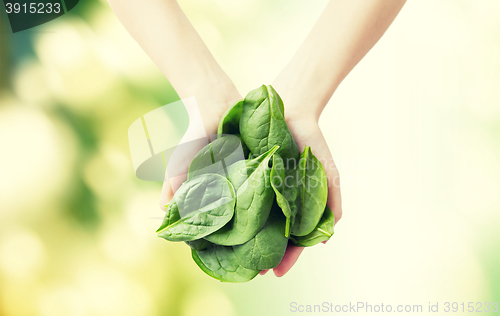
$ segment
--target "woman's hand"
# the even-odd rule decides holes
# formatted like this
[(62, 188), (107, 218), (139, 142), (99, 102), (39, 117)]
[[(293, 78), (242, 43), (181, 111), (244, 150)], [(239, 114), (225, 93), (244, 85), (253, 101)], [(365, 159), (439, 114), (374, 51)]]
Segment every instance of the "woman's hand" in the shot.
[(214, 138), (217, 133), (217, 128), (220, 121), (226, 110), (240, 100), (241, 96), (232, 84), (225, 87), (220, 86), (209, 89), (203, 97), (197, 98), (195, 102), (185, 102), (190, 122), (187, 130), (180, 143), (174, 151), (168, 162), (159, 204), (161, 209), (165, 210), (166, 205), (170, 202), (178, 188), (186, 181), (188, 170), (190, 163), (197, 153)]
[(218, 123), (226, 109), (242, 98), (227, 75), (219, 65), (187, 18), (176, 0), (123, 1), (117, 0), (107, 0), (116, 15), (131, 35), (150, 57), (169, 81), (181, 99), (196, 97), (196, 108), (188, 108), (188, 112), (197, 112), (200, 119), (195, 122), (190, 118), (190, 125), (186, 134), (183, 138), (185, 144), (177, 147), (169, 161), (168, 168), (176, 174), (165, 177), (160, 203), (162, 209), (172, 198), (174, 193), (184, 180), (188, 169), (189, 163), (194, 156), (208, 141), (208, 137), (216, 132)]
[[(328, 195), (327, 204), (334, 214), (336, 223), (340, 220), (342, 213), (339, 173), (337, 169), (325, 139), (319, 127), (316, 119), (311, 115), (300, 115), (296, 116), (292, 111), (288, 116), (286, 107), (285, 114), (288, 126), (298, 146), (300, 151), (304, 150), (305, 145), (310, 146), (314, 154), (321, 162), (325, 170), (328, 181)], [(277, 267), (273, 269), (275, 275), (279, 277), (288, 272), (297, 260), (304, 248), (289, 245), (281, 262)], [(265, 274), (267, 270), (260, 273)]]
[[(274, 87), (283, 99), (285, 107), (285, 117), (300, 151), (307, 145), (311, 147), (315, 155), (323, 164), (329, 183), (328, 199), (327, 203), (335, 215), (336, 223), (342, 216), (339, 175), (327, 144), (318, 125), (319, 118), (324, 108), (339, 85), (348, 74), (376, 43), (388, 28), (407, 0), (394, 0), (390, 1), (382, 0), (330, 0), (322, 14), (298, 51), (273, 84)], [(287, 273), (297, 260), (303, 248), (289, 246), (281, 263), (273, 271), (278, 277)]]

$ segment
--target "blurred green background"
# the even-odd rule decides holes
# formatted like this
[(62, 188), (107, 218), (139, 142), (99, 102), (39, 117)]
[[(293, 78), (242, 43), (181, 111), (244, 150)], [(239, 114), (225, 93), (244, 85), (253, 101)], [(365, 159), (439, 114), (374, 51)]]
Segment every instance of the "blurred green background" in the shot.
[[(223, 284), (205, 275), (191, 259), (189, 248), (182, 243), (170, 243), (155, 237), (161, 212), (158, 206), (161, 184), (135, 179), (130, 157), (127, 135), (129, 124), (147, 112), (179, 99), (172, 87), (117, 21), (105, 1), (84, 0), (71, 12), (40, 27), (13, 34), (2, 10), (0, 25), (0, 316), (167, 315), (288, 315), (291, 302), (306, 304), (365, 302), (372, 304), (422, 304), (426, 315), (428, 303), (467, 302), (500, 301), (500, 45), (500, 1), (494, 0), (410, 0), (386, 35), (341, 85), (323, 114), (320, 122), (342, 176), (344, 217), (337, 226), (334, 238), (327, 244), (307, 249), (292, 270), (280, 280), (269, 273), (246, 284)], [(327, 1), (265, 0), (182, 0), (180, 4), (221, 65), (243, 94), (263, 83), (269, 84), (295, 53)]]

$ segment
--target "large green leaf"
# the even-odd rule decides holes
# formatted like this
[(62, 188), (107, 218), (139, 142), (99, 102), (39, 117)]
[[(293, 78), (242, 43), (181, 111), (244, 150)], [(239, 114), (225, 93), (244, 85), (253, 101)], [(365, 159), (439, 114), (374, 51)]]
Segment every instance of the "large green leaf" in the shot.
[(268, 86), (262, 85), (262, 86), (248, 93), (244, 101), (240, 123), (240, 132), (243, 140), (250, 150), (255, 155), (261, 155), (276, 145), (280, 146), (278, 153), (285, 159), (299, 157), (299, 152), (297, 146), (289, 130), (284, 117), (284, 109), (282, 100), (272, 86)]
[(174, 199), (180, 215), (180, 219), (166, 226), (162, 225), (157, 232), (158, 236), (170, 241), (189, 241), (202, 238), (218, 230), (230, 221), (234, 214), (235, 200), (235, 190), (231, 183), (223, 176), (216, 174), (206, 174), (194, 178), (185, 182), (174, 195)]
[(260, 271), (256, 270), (248, 269), (240, 265), (232, 247), (216, 245), (212, 245), (203, 250), (192, 250), (192, 257), (197, 264), (205, 273), (214, 278), (224, 282), (247, 282), (254, 278)]
[(266, 224), (262, 230), (258, 232), (256, 236), (244, 244), (233, 246), (234, 252), (240, 263), (245, 268), (258, 270), (271, 269), (277, 266), (281, 261), (285, 253), (289, 239), (285, 235), (285, 219), (277, 205), (275, 204), (267, 221)]
[(226, 167), (239, 160), (244, 160), (245, 156), (240, 138), (233, 135), (227, 135), (217, 139), (202, 148), (193, 159), (190, 165), (187, 178), (191, 179), (201, 174), (216, 173), (224, 174)]
[(228, 168), (229, 179), (236, 189), (237, 194), (236, 205), (233, 219), (225, 226), (219, 230), (205, 237), (209, 241), (216, 244), (229, 246), (243, 244), (255, 236), (262, 228), (265, 224), (269, 214), (274, 196), (274, 192), (270, 185), (270, 172), (269, 161), (274, 153), (278, 150), (278, 146), (276, 146), (257, 158), (249, 160), (245, 163), (240, 161)]
[(304, 236), (312, 232), (318, 223), (325, 209), (328, 193), (327, 180), (325, 172), (321, 163), (311, 152), (310, 147), (306, 146), (304, 151), (300, 156), (298, 165), (295, 171), (298, 194), (296, 201), (297, 207), (297, 213), (292, 227), (291, 234), (297, 236)]
[(318, 224), (311, 233), (305, 236), (295, 236), (289, 237), (295, 245), (301, 247), (309, 247), (328, 240), (332, 237), (334, 233), (335, 217), (333, 213), (327, 205), (323, 214)]

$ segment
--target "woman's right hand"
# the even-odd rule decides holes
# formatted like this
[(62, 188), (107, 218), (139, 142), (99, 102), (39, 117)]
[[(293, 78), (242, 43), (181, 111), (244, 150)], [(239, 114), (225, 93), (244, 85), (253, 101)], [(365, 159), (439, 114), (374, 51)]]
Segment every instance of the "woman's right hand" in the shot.
[[(299, 115), (295, 116), (291, 110), (289, 116), (285, 106), (285, 118), (289, 128), (298, 146), (300, 151), (303, 151), (306, 145), (311, 147), (313, 153), (323, 165), (328, 181), (328, 194), (327, 205), (332, 211), (335, 217), (335, 224), (339, 221), (342, 215), (342, 210), (339, 173), (331, 154), (327, 143), (323, 135), (316, 119), (311, 115)], [(275, 275), (281, 277), (289, 271), (298, 259), (304, 248), (289, 245), (281, 262), (278, 266), (273, 269)]]

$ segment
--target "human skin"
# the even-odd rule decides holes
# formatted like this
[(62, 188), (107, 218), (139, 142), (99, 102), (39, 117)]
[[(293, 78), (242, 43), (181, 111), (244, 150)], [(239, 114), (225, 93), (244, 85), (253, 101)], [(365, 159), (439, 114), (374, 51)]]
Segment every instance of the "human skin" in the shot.
[[(323, 163), (329, 183), (328, 197), (327, 204), (334, 214), (336, 223), (341, 219), (342, 212), (339, 174), (325, 139), (318, 124), (321, 113), (337, 88), (343, 80), (376, 43), (386, 31), (402, 8), (407, 0), (331, 0), (328, 4), (304, 42), (290, 62), (275, 80), (273, 86), (282, 98), (286, 107), (285, 114), (287, 123), (301, 151), (307, 145), (313, 148), (315, 156)], [(276, 276), (281, 277), (290, 270), (297, 260), (304, 248), (300, 247), (289, 246), (281, 263), (273, 270)]]
[[(323, 163), (329, 183), (329, 187), (327, 203), (334, 214), (337, 223), (342, 216), (342, 212), (339, 174), (325, 139), (318, 124), (321, 113), (342, 81), (384, 34), (407, 0), (330, 0), (313, 28), (293, 58), (272, 84), (285, 103), (285, 119), (301, 151), (307, 145), (313, 148), (315, 156)], [(175, 0), (150, 0), (146, 1), (116, 0), (107, 0), (114, 12), (131, 35), (151, 58), (173, 86), (181, 99), (195, 96), (203, 119), (204, 128), (208, 136), (216, 133), (218, 123), (227, 108), (242, 98), (234, 85), (218, 64)], [(274, 274), (279, 277), (288, 272), (297, 260), (304, 248), (289, 246), (282, 261), (274, 270)], [(167, 176), (162, 189), (160, 204), (162, 210), (172, 198), (175, 191), (183, 181), (182, 177), (169, 181)], [(184, 161), (190, 161), (188, 156)]]
[(227, 108), (239, 100), (241, 96), (232, 82), (216, 61), (204, 43), (175, 0), (153, 0), (143, 1), (121, 0), (108, 0), (112, 10), (130, 34), (149, 56), (169, 81), (181, 99), (195, 96), (202, 116), (205, 129), (211, 132), (216, 130), (219, 118), (221, 118)]
[[(242, 98), (233, 83), (219, 65), (206, 46), (175, 0), (153, 0), (143, 1), (121, 0), (108, 0), (112, 10), (130, 34), (153, 61), (169, 81), (181, 99), (195, 97), (203, 122), (203, 127), (206, 135), (215, 134), (220, 120), (227, 109)], [(160, 206), (163, 210), (172, 198), (174, 193), (185, 180), (185, 176), (170, 177), (166, 174), (160, 200)], [(183, 147), (181, 152), (175, 151), (171, 160), (189, 162), (200, 148), (195, 145), (187, 149)], [(172, 169), (188, 169), (183, 164)], [(184, 135), (188, 140), (190, 135)], [(194, 132), (199, 135), (199, 131)]]

